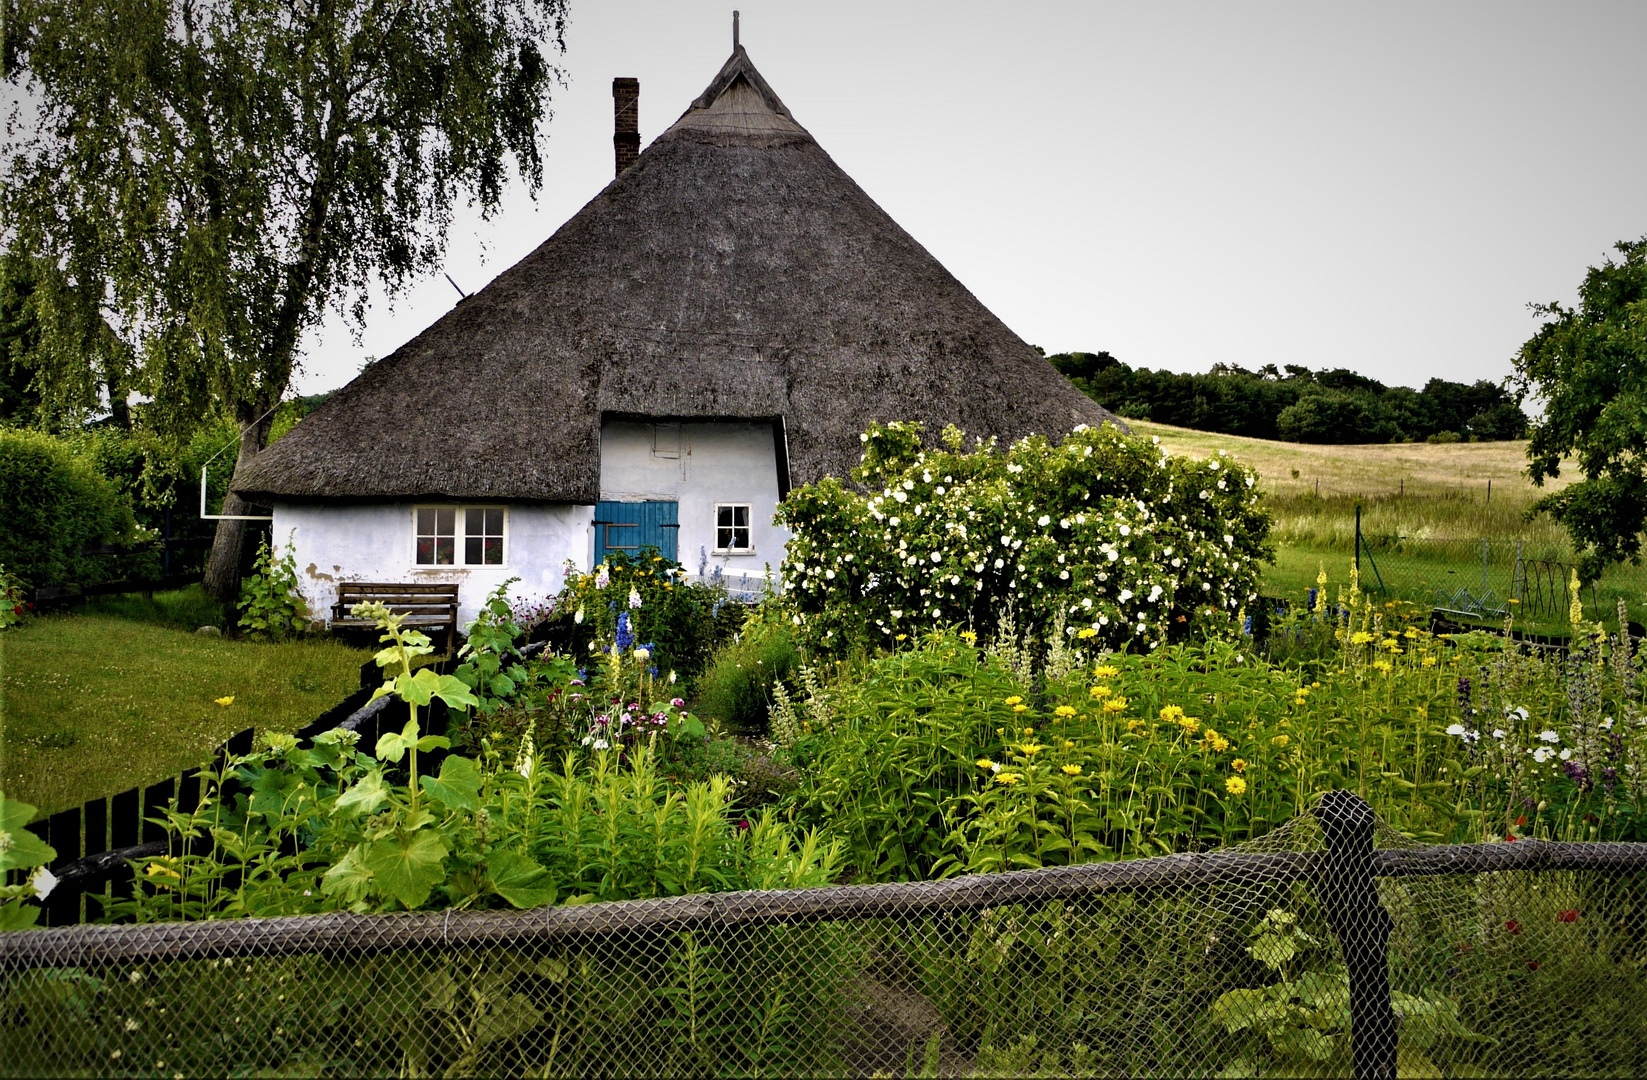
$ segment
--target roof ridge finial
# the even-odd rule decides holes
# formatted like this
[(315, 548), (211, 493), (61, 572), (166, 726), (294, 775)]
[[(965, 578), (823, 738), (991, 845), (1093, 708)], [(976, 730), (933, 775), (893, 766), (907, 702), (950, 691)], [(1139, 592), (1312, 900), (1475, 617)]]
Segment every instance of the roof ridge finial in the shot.
[(735, 52), (740, 47), (739, 40), (739, 21), (740, 15), (738, 10), (734, 10), (733, 15), (733, 43)]

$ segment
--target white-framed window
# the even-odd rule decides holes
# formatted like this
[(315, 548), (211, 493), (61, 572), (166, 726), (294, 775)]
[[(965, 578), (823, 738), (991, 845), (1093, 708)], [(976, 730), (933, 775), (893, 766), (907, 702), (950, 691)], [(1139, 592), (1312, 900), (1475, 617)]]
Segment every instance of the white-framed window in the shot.
[(751, 509), (750, 504), (717, 503), (715, 507), (716, 517), (716, 553), (732, 553), (749, 552), (753, 550), (750, 531)]
[(444, 566), (461, 564), (471, 566), (504, 565), (505, 513), (502, 507), (418, 507), (415, 512), (415, 564), (421, 566)]

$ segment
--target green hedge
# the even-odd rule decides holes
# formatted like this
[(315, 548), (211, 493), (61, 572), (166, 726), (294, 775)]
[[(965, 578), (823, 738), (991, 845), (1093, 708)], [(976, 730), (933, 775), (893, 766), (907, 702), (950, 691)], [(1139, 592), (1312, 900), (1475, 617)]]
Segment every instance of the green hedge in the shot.
[(88, 584), (110, 579), (117, 565), (112, 557), (85, 554), (86, 548), (104, 544), (124, 544), (133, 541), (135, 525), (129, 500), (85, 458), (75, 455), (63, 441), (40, 432), (0, 429), (0, 507), (0, 563), (11, 569), (29, 586)]

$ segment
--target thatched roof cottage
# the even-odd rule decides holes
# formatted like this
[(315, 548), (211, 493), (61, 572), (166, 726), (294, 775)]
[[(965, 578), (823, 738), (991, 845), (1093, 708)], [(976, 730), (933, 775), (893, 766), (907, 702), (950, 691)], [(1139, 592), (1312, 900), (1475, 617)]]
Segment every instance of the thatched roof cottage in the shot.
[(770, 519), (789, 487), (848, 472), (858, 459), (861, 433), (870, 421), (914, 419), (1006, 440), (1113, 420), (1003, 324), (839, 168), (735, 45), (731, 58), (680, 118), (639, 154), (634, 79), (615, 80), (617, 177), (541, 246), (394, 353), (374, 364), (235, 476), (233, 487), (247, 499), (273, 507), (276, 540), (293, 533), (308, 598), (318, 612), (331, 604), (337, 580), (461, 582), (461, 620), (505, 577), (520, 576), (523, 595), (558, 591), (565, 559), (587, 568), (611, 552), (654, 544), (695, 570), (706, 557), (734, 572), (780, 564), (786, 536)]

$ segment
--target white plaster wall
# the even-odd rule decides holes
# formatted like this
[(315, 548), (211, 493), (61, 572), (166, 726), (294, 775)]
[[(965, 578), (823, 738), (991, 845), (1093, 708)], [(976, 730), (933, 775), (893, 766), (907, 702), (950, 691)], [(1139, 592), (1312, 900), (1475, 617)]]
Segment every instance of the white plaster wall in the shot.
[(750, 503), (752, 554), (708, 555), (708, 569), (719, 563), (729, 572), (759, 572), (769, 562), (775, 573), (783, 559), (789, 532), (771, 522), (779, 500), (776, 450), (771, 422), (728, 423), (688, 422), (676, 424), (606, 421), (601, 432), (601, 499), (612, 501), (677, 501), (679, 517), (678, 556), (689, 572), (698, 572), (702, 552), (714, 552), (716, 503)]
[[(563, 565), (568, 558), (586, 570), (591, 559), (593, 538), (593, 506), (552, 504), (506, 506), (503, 566), (419, 566), (415, 564), (415, 507), (487, 505), (432, 501), (412, 503), (333, 506), (275, 503), (272, 539), (283, 549), (289, 535), (294, 546), (299, 579), (312, 616), (329, 620), (338, 581), (459, 583), (459, 626), (472, 622), (484, 598), (510, 576), (522, 579), (510, 587), (512, 597), (539, 598), (559, 592), (563, 582)], [(457, 558), (463, 558), (460, 538)]]

